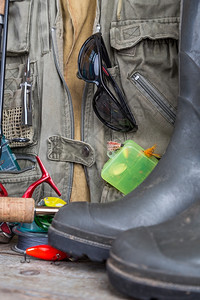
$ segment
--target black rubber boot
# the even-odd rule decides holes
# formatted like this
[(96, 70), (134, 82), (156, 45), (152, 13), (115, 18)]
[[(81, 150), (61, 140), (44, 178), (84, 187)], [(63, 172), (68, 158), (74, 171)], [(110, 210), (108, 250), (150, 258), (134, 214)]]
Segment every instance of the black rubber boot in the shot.
[(180, 91), (178, 111), (174, 132), (169, 145), (165, 154), (151, 174), (141, 185), (132, 192), (120, 200), (115, 202), (102, 204), (88, 203), (72, 203), (62, 208), (56, 215), (49, 229), (49, 243), (53, 246), (69, 253), (80, 256), (86, 254), (91, 260), (103, 260), (107, 259), (112, 242), (122, 231), (141, 226), (148, 226), (161, 223), (173, 217), (187, 208), (200, 198), (200, 81), (200, 0), (188, 0), (183, 2), (183, 19), (181, 33), (182, 37), (180, 56), (181, 69), (180, 70)]
[[(184, 212), (170, 220), (164, 223), (148, 227), (142, 227), (129, 230), (121, 234), (114, 242), (110, 252), (110, 256), (107, 262), (107, 270), (110, 281), (115, 288), (124, 294), (138, 299), (149, 300), (187, 300), (196, 300), (200, 299), (200, 201), (198, 201)], [(186, 2), (199, 2), (199, 0), (187, 0)]]

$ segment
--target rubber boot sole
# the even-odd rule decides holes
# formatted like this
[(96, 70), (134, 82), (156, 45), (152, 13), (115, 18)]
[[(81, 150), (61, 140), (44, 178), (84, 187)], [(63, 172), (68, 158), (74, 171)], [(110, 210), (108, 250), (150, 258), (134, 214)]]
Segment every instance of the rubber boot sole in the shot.
[(109, 256), (110, 245), (108, 245), (80, 237), (60, 231), (51, 226), (48, 231), (48, 243), (52, 246), (62, 251), (72, 255), (74, 257), (80, 257), (87, 256), (90, 260), (95, 261), (102, 262), (106, 260)]
[[(141, 275), (141, 270), (138, 269), (138, 272), (135, 268), (132, 272), (127, 272), (126, 268), (122, 269), (121, 264), (113, 258), (109, 258), (106, 263), (108, 276), (111, 283), (118, 291), (125, 295), (143, 300), (195, 300), (200, 299), (200, 286), (188, 286), (181, 284), (173, 283), (173, 280), (171, 279), (167, 282), (160, 281), (159, 279), (151, 279), (151, 275), (148, 279), (145, 275)], [(140, 274), (140, 276), (137, 275)]]

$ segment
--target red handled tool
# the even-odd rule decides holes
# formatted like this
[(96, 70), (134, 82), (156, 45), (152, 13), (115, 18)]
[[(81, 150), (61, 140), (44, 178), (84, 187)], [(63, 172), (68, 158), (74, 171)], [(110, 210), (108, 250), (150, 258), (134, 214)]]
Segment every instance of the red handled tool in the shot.
[(40, 167), (42, 174), (41, 178), (36, 181), (29, 186), (22, 197), (23, 198), (12, 198), (8, 197), (8, 194), (4, 186), (0, 182), (0, 195), (1, 199), (0, 204), (0, 223), (0, 229), (2, 232), (4, 238), (5, 234), (7, 237), (7, 241), (2, 242), (8, 242), (8, 233), (3, 231), (10, 226), (4, 222), (13, 222), (32, 223), (34, 219), (35, 214), (41, 215), (50, 214), (55, 214), (58, 210), (58, 208), (54, 208), (42, 207), (35, 208), (35, 199), (31, 198), (34, 191), (37, 186), (44, 182), (48, 183), (52, 187), (56, 193), (60, 196), (61, 194), (59, 190), (56, 186), (43, 164), (38, 156), (36, 156), (37, 161)]
[(36, 158), (40, 167), (41, 171), (42, 171), (42, 175), (40, 179), (39, 179), (28, 187), (26, 191), (22, 197), (25, 198), (31, 198), (34, 191), (37, 186), (44, 182), (48, 183), (60, 197), (61, 195), (61, 194), (59, 190), (53, 181), (49, 174), (45, 168), (43, 164), (38, 156), (36, 156)]

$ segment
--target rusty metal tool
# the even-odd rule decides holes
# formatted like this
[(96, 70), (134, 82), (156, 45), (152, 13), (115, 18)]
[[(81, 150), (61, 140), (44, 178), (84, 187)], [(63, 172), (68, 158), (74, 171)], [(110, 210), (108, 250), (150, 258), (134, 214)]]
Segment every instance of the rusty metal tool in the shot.
[(32, 124), (32, 105), (31, 101), (32, 93), (32, 84), (30, 78), (31, 74), (30, 65), (30, 61), (29, 57), (28, 57), (24, 74), (24, 80), (22, 84), (21, 83), (22, 93), (23, 110), (22, 115), (22, 125), (27, 126), (31, 126)]

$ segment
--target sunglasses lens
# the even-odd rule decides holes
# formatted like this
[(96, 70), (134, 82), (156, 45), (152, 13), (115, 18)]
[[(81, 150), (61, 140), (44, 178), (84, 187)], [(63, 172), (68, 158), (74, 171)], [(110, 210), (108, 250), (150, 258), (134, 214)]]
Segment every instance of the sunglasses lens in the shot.
[(79, 67), (79, 71), (84, 79), (87, 80), (94, 81), (98, 79), (99, 73), (99, 56), (96, 44), (93, 38), (84, 46), (84, 49), (82, 53), (81, 52)]
[(133, 126), (129, 120), (122, 111), (119, 105), (114, 101), (113, 100), (105, 90), (101, 89), (101, 90), (97, 92), (94, 98), (94, 103), (93, 103), (95, 111), (97, 115), (100, 119), (102, 121), (108, 126), (115, 129), (116, 130), (127, 132), (133, 129)]

